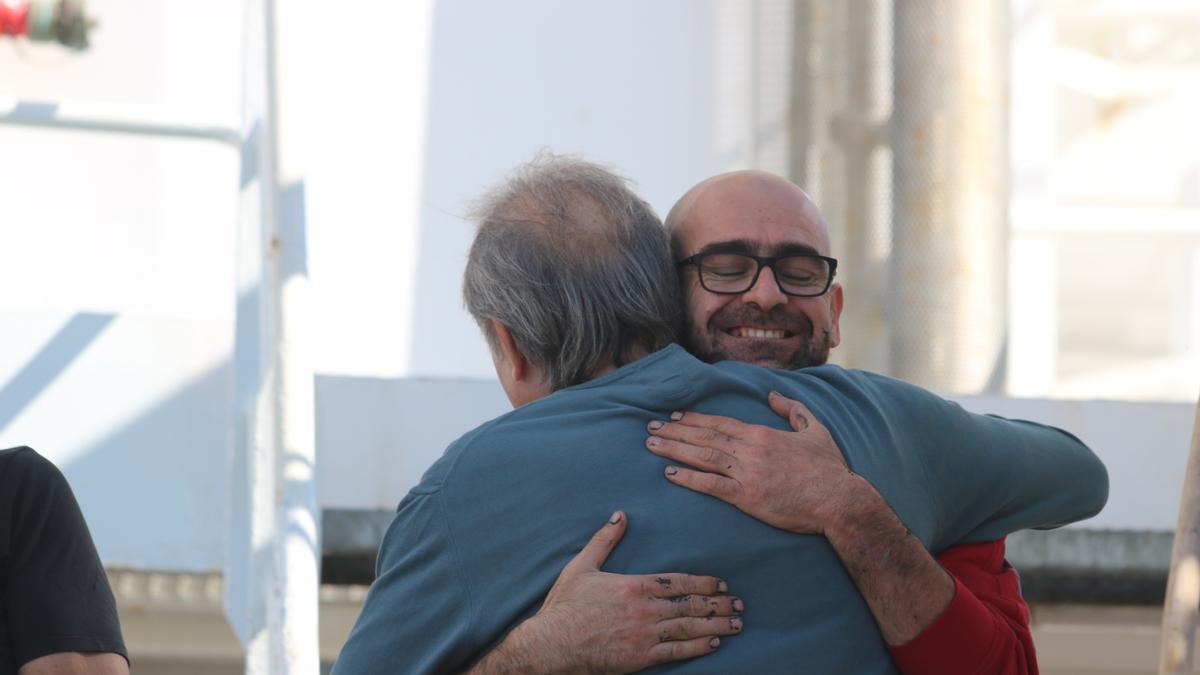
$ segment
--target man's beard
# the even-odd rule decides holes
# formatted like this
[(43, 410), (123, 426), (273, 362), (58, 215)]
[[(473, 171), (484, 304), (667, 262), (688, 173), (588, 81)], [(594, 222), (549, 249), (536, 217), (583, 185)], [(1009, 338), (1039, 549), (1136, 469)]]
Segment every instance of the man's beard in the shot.
[[(745, 304), (729, 304), (711, 316), (706, 326), (695, 326), (690, 316), (686, 317), (686, 348), (695, 356), (708, 363), (726, 360), (735, 360), (789, 370), (825, 364), (831, 350), (832, 335), (828, 328), (824, 328), (815, 336), (812, 321), (805, 316), (786, 313), (780, 306), (767, 313)], [(737, 354), (724, 343), (734, 339), (722, 330), (736, 326), (782, 329), (792, 334), (787, 340), (790, 344), (784, 345), (773, 339), (760, 339), (740, 345)]]

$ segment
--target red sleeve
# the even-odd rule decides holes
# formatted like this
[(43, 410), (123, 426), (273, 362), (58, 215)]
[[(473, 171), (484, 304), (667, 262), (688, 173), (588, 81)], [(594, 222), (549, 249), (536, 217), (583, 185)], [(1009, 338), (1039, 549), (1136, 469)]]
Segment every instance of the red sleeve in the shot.
[(1037, 675), (1038, 669), (1035, 650), (1029, 625), (1030, 616), (1028, 607), (1021, 595), (1017, 572), (1004, 558), (1004, 539), (991, 542), (958, 545), (943, 552), (937, 559), (955, 581), (955, 597), (939, 617), (911, 642), (889, 649), (899, 670), (906, 675), (927, 675), (952, 672), (967, 675)]

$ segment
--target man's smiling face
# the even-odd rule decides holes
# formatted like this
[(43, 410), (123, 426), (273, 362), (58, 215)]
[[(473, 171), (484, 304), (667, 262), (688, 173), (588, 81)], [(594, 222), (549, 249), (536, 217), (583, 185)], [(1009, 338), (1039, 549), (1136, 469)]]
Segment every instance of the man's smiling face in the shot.
[[(729, 359), (770, 367), (790, 369), (822, 364), (840, 340), (838, 321), (843, 301), (841, 285), (835, 282), (825, 294), (813, 298), (784, 295), (770, 269), (763, 269), (751, 289), (736, 295), (715, 294), (701, 287), (698, 267), (689, 264), (679, 270), (687, 304), (686, 348), (699, 358), (711, 362)], [(802, 190), (781, 178), (760, 172), (741, 172), (715, 177), (697, 186), (681, 199), (668, 217), (682, 259), (702, 252), (742, 253), (766, 257), (793, 254), (830, 255), (829, 235), (819, 212)]]

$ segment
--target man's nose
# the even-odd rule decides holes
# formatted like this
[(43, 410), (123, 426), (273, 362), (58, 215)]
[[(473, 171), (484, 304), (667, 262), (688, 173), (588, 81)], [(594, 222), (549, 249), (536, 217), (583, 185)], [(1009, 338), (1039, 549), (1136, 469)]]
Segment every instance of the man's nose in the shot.
[(753, 286), (743, 294), (743, 301), (755, 305), (761, 310), (765, 312), (769, 311), (775, 307), (787, 303), (788, 297), (779, 287), (772, 269), (764, 266)]

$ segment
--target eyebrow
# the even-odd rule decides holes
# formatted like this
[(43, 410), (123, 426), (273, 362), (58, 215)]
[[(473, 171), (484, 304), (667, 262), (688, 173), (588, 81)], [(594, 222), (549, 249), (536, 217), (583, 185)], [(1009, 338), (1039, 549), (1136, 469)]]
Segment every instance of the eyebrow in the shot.
[[(756, 250), (761, 246), (747, 239), (733, 239), (710, 243), (701, 249), (697, 254), (723, 253), (729, 253), (751, 255), (757, 255)], [(770, 247), (765, 254), (769, 256), (804, 255), (820, 255), (816, 249), (810, 245), (794, 242), (789, 242)]]

